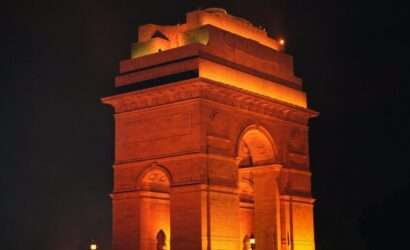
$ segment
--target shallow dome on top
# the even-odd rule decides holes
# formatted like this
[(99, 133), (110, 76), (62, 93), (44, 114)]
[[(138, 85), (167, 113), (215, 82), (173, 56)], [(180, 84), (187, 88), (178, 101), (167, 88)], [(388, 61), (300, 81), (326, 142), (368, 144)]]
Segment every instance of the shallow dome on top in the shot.
[(228, 15), (226, 14), (228, 14), (227, 10), (222, 8), (213, 7), (211, 8), (207, 8), (202, 11), (204, 11), (210, 13), (220, 13)]

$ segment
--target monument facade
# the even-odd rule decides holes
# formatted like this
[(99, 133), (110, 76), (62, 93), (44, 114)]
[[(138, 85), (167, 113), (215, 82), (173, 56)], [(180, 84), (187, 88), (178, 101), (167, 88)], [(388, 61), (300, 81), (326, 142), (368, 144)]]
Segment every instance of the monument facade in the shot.
[(308, 138), (308, 120), (318, 114), (307, 107), (306, 95), (302, 89), (302, 80), (294, 75), (292, 57), (284, 52), (284, 45), (277, 39), (272, 38), (262, 29), (241, 18), (232, 16), (222, 9), (211, 8), (187, 13), (185, 24), (168, 26), (149, 24), (139, 27), (138, 40), (132, 47), (131, 59), (120, 62), (120, 74), (116, 77), (115, 84), (120, 93), (101, 100), (114, 108), (115, 138), (114, 186), (112, 196), (113, 222), (113, 250), (246, 250), (250, 249), (273, 250), (314, 250), (313, 203), (310, 180)]

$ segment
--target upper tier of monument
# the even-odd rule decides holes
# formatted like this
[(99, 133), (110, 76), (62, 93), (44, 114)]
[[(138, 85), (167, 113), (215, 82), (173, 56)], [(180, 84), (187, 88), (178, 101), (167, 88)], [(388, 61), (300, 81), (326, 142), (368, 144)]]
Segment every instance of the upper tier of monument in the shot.
[[(163, 78), (173, 79), (177, 81), (198, 78), (196, 79), (209, 80), (273, 99), (277, 101), (305, 108), (307, 107), (306, 96), (302, 89), (302, 80), (293, 73), (293, 57), (283, 52), (284, 46), (279, 40), (269, 37), (265, 30), (257, 27), (242, 18), (231, 16), (224, 9), (213, 8), (194, 11), (186, 13), (186, 23), (176, 25), (162, 25), (148, 24), (140, 26), (138, 30), (138, 41), (132, 45), (131, 58), (120, 62), (120, 74), (116, 79), (116, 86), (118, 87), (155, 80), (161, 84), (167, 83)], [(159, 84), (150, 84), (146, 85), (152, 87)]]
[(179, 47), (193, 43), (200, 43), (206, 45), (209, 40), (209, 36), (205, 31), (198, 28), (208, 25), (216, 27), (247, 39), (255, 41), (265, 46), (273, 49), (277, 51), (283, 50), (283, 47), (278, 40), (269, 37), (265, 30), (255, 26), (248, 21), (242, 18), (229, 15), (226, 10), (218, 8), (209, 8), (209, 9), (193, 11), (186, 14), (186, 23), (175, 25), (163, 25), (147, 24), (139, 27), (138, 38), (138, 43), (134, 44), (132, 52), (132, 58), (138, 57), (156, 52)]

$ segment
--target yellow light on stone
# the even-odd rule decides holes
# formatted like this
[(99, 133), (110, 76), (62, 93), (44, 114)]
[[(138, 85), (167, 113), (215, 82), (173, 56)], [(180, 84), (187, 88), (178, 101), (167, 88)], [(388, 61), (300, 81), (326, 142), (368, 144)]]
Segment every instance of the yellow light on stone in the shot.
[(249, 242), (251, 245), (251, 246), (253, 250), (253, 246), (256, 244), (256, 240), (253, 234), (252, 234), (249, 240)]
[(93, 243), (91, 244), (90, 245), (90, 250), (97, 250), (97, 244)]

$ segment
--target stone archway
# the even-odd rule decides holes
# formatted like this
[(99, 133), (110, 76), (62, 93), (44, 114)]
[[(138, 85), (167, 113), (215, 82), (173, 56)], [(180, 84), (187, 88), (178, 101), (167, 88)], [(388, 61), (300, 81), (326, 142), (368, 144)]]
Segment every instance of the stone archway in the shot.
[[(254, 234), (260, 248), (267, 250), (277, 250), (280, 237), (279, 214), (280, 204), (277, 178), (279, 169), (277, 164), (279, 160), (278, 153), (275, 142), (268, 131), (263, 127), (256, 125), (252, 125), (245, 128), (238, 138), (237, 145), (237, 160), (239, 180), (238, 184), (240, 204), (240, 235), (243, 240), (248, 235)], [(244, 241), (242, 243), (242, 249), (247, 247)]]
[(143, 171), (140, 175), (137, 181), (137, 189), (139, 193), (139, 207), (140, 231), (140, 249), (149, 250), (165, 250), (165, 249), (169, 250), (170, 242), (170, 194), (171, 176), (168, 170), (164, 167), (154, 163)]
[(274, 163), (277, 159), (277, 151), (274, 142), (272, 138), (267, 130), (260, 126), (255, 125), (251, 125), (244, 129), (239, 137), (237, 149), (237, 161), (239, 167), (246, 167), (266, 164), (269, 163)]

